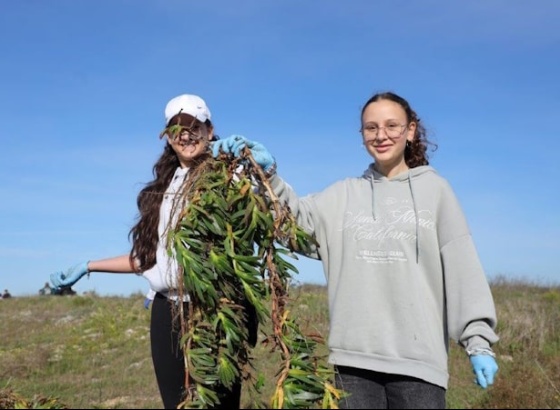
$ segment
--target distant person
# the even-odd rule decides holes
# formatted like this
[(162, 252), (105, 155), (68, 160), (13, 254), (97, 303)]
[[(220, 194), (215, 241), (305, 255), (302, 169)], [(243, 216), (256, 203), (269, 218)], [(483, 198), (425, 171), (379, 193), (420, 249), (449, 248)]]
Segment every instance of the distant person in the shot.
[[(132, 240), (132, 251), (128, 254), (99, 260), (85, 261), (63, 272), (56, 272), (51, 275), (51, 282), (57, 288), (74, 285), (80, 278), (92, 272), (125, 273), (135, 273), (143, 276), (155, 292), (151, 312), (150, 337), (153, 363), (160, 392), (165, 408), (176, 408), (184, 399), (185, 363), (180, 341), (181, 336), (177, 321), (173, 317), (173, 305), (180, 301), (184, 303), (184, 311), (188, 312), (188, 295), (182, 300), (177, 292), (178, 282), (183, 280), (176, 260), (167, 255), (167, 229), (176, 223), (180, 213), (187, 204), (180, 202), (183, 187), (196, 177), (199, 165), (211, 157), (210, 144), (216, 139), (209, 109), (203, 99), (195, 95), (184, 94), (171, 99), (165, 108), (166, 143), (162, 154), (153, 167), (154, 180), (147, 184), (138, 194), (139, 219), (129, 233)], [(241, 383), (236, 383), (230, 390), (222, 386), (218, 392), (221, 403), (217, 408), (240, 408)], [(248, 330), (256, 339), (256, 312), (249, 309)], [(169, 130), (173, 126), (178, 126), (180, 130), (173, 132)]]
[(77, 292), (73, 290), (71, 286), (64, 286), (57, 288), (53, 288), (53, 294), (61, 296), (71, 296), (76, 295)]
[(51, 295), (62, 296), (72, 296), (77, 294), (77, 292), (73, 290), (71, 286), (60, 286), (58, 287), (54, 286), (49, 289), (51, 289), (50, 293)]
[(9, 289), (5, 289), (2, 295), (2, 299), (7, 299), (12, 297), (12, 296), (8, 290)]
[(50, 285), (49, 282), (46, 282), (44, 286), (39, 290), (39, 294), (42, 295), (51, 295), (51, 294), (53, 290)]
[[(360, 130), (364, 147), (374, 160), (360, 177), (347, 178), (316, 194), (300, 198), (291, 187), (274, 173), (269, 182), (280, 201), (288, 205), (299, 223), (318, 239), (319, 246), (315, 253), (307, 255), (321, 260), (327, 280), (329, 303), (329, 362), (335, 365), (337, 386), (350, 394), (339, 402), (341, 408), (365, 409), (370, 408), (445, 408), (448, 383), (448, 345), (450, 337), (463, 346), (479, 386), (486, 388), (493, 383), (498, 367), (491, 346), (499, 340), (495, 332), (497, 321), (493, 297), (461, 207), (449, 183), (428, 165), (426, 132), (416, 113), (404, 98), (389, 92), (373, 95), (362, 108)], [(231, 137), (214, 143), (214, 156), (222, 152), (237, 154), (245, 147), (250, 148), (255, 159), (265, 171), (275, 169), (275, 159), (262, 144), (239, 137)], [(312, 150), (305, 150), (302, 159), (315, 155)]]

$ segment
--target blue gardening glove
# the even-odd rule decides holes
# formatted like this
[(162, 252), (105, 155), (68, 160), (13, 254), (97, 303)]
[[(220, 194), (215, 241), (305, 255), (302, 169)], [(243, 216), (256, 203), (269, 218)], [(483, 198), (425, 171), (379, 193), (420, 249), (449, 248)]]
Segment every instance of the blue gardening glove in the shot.
[(242, 136), (238, 135), (233, 135), (220, 141), (219, 140), (214, 142), (212, 148), (213, 156), (216, 157), (220, 154), (220, 151), (227, 154), (232, 154), (237, 158), (240, 154), (241, 150), (246, 146), (249, 148), (254, 159), (261, 167), (265, 172), (269, 172), (273, 170), (275, 166), (275, 159), (265, 147), (260, 143), (249, 140)]
[(498, 370), (498, 366), (496, 360), (491, 355), (485, 354), (475, 354), (470, 356), (469, 356), (473, 371), (476, 376), (476, 383), (480, 386), (485, 389), (489, 386), (493, 384), (495, 375)]
[(80, 279), (89, 272), (88, 267), (88, 262), (90, 261), (85, 261), (74, 266), (64, 272), (60, 271), (51, 274), (51, 282), (54, 288), (58, 290), (63, 287), (68, 287), (72, 286)]
[(144, 300), (144, 307), (145, 309), (149, 309), (150, 305), (152, 300), (151, 299), (146, 297)]

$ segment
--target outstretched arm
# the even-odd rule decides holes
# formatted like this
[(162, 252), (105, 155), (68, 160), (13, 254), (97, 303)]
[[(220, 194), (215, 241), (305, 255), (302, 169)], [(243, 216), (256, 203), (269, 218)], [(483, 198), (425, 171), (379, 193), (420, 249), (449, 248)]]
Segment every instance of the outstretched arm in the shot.
[(118, 256), (99, 260), (89, 261), (87, 264), (89, 272), (97, 272), (120, 273), (130, 273), (137, 272), (137, 268), (133, 262), (128, 254)]
[(85, 275), (91, 272), (125, 273), (132, 273), (137, 271), (137, 269), (129, 254), (98, 260), (81, 262), (64, 271), (59, 271), (51, 274), (51, 283), (55, 289), (72, 286)]

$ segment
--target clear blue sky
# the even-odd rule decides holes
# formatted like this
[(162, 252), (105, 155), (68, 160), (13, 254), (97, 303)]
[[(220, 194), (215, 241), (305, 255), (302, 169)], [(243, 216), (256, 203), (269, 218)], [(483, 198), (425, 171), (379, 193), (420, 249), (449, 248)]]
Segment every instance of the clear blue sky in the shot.
[[(163, 126), (163, 110), (167, 100), (181, 93), (200, 94), (209, 104), (218, 135), (242, 134), (265, 144), (277, 159), (279, 172), (301, 195), (317, 191), (340, 179), (361, 174), (371, 159), (362, 147), (358, 130), (361, 105), (376, 91), (393, 90), (409, 100), (431, 132), (431, 139), (439, 145), (430, 162), (452, 184), (463, 206), (489, 279), (498, 275), (547, 283), (560, 283), (559, 157), (560, 67), (560, 0), (523, 1), (495, 0), (450, 1), (296, 0), (199, 1), (157, 0), (30, 0), (0, 2), (0, 219), (0, 290), (7, 288), (15, 295), (35, 294), (52, 273), (84, 260), (115, 256), (129, 251), (128, 233), (136, 218), (136, 194), (151, 177), (151, 170), (164, 145), (157, 137)], [(75, 285), (75, 290), (121, 295), (147, 290), (148, 282), (136, 276), (95, 273)], [(304, 259), (297, 262), (300, 282), (324, 283), (320, 262)]]

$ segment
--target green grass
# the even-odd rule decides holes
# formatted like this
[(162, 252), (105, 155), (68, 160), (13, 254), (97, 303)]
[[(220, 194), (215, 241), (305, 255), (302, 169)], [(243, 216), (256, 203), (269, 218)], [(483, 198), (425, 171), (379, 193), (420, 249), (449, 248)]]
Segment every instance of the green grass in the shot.
[[(96, 295), (15, 297), (0, 302), (0, 408), (28, 408), (162, 408), (151, 361), (149, 339), (149, 312), (142, 307), (143, 295), (136, 294), (129, 297), (100, 297)], [(497, 279), (491, 283), (498, 313), (500, 341), (495, 347), (500, 368), (494, 387), (484, 391), (474, 385), (469, 362), (462, 350), (453, 343), (450, 350), (450, 383), (447, 398), (449, 408), (560, 408), (560, 287)], [(328, 323), (326, 290), (323, 286), (305, 285), (293, 289), (289, 308), (304, 330), (326, 336)], [(242, 399), (243, 407), (250, 408), (255, 400), (266, 400), (271, 394), (279, 357), (271, 354), (265, 346), (259, 345), (254, 350), (256, 370), (264, 375), (267, 383), (261, 396), (252, 398), (246, 388)], [(319, 352), (326, 355), (326, 349)]]

